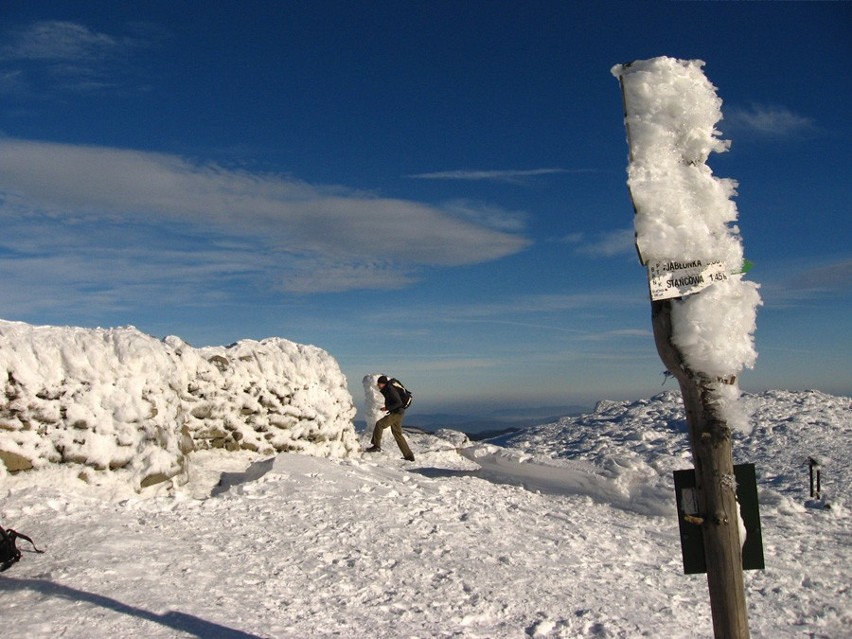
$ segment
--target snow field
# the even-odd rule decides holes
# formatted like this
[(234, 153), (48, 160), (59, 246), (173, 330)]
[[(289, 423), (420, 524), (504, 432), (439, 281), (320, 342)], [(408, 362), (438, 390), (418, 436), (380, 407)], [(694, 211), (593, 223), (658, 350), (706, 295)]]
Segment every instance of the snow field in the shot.
[[(464, 437), (446, 430), (441, 437), (409, 433), (417, 464), (404, 462), (392, 445), (381, 454), (340, 460), (285, 453), (267, 458), (245, 451), (208, 450), (191, 452), (189, 483), (169, 490), (161, 484), (138, 493), (124, 486), (95, 486), (62, 476), (63, 468), (52, 468), (28, 482), (22, 474), (4, 479), (0, 508), (2, 521), (32, 535), (47, 554), (30, 554), (0, 577), (0, 616), (27, 637), (149, 636), (154, 637), (453, 637), (476, 638), (559, 637), (712, 637), (706, 577), (683, 575), (670, 470), (690, 466), (676, 392), (637, 402), (602, 402), (595, 413), (537, 427), (506, 442), (470, 446), (500, 458), (500, 477), (456, 452)], [(847, 470), (828, 458), (849, 459), (852, 400), (811, 392), (777, 391), (744, 397), (754, 413), (754, 433), (740, 437), (734, 446), (758, 466), (766, 570), (745, 573), (752, 636), (759, 638), (843, 637), (852, 620)], [(808, 504), (806, 467), (799, 462), (810, 453), (823, 457), (830, 511)], [(659, 494), (659, 515), (647, 503), (635, 508), (622, 495), (610, 502), (610, 489), (643, 483), (668, 489)], [(534, 488), (543, 468), (566, 468), (572, 472), (555, 473), (543, 491)]]
[[(648, 536), (630, 527), (625, 513), (612, 539), (594, 539), (586, 528), (574, 531), (569, 510), (583, 509), (582, 521), (606, 521), (613, 511), (588, 499), (555, 499), (506, 485), (495, 485), (467, 474), (469, 470), (449, 468), (433, 477), (390, 466), (353, 460), (339, 463), (283, 454), (263, 478), (202, 502), (178, 500), (169, 508), (155, 500), (69, 504), (56, 499), (31, 509), (30, 515), (58, 513), (65, 519), (66, 538), (40, 540), (60, 562), (52, 572), (33, 574), (30, 593), (23, 583), (15, 596), (49, 594), (48, 583), (70, 579), (78, 591), (126, 602), (130, 592), (144, 593), (144, 605), (132, 605), (161, 616), (173, 610), (261, 637), (359, 635), (371, 629), (375, 636), (522, 636), (527, 633), (584, 632), (614, 624), (639, 629), (634, 602), (616, 622), (601, 609), (601, 588), (610, 602), (616, 590), (621, 609), (631, 600), (647, 607), (646, 578), (626, 579), (617, 567), (627, 539), (634, 562), (656, 566), (661, 559), (659, 537), (672, 541), (672, 533)], [(126, 634), (136, 627), (156, 634), (166, 624), (117, 610), (118, 603), (79, 611), (79, 594), (54, 603), (54, 622), (37, 625), (30, 636)], [(106, 529), (87, 530), (84, 520), (110, 521)], [(594, 589), (588, 588), (593, 564), (601, 569)], [(18, 565), (10, 583), (3, 577), (3, 589), (14, 588)], [(676, 576), (679, 562), (669, 561), (666, 570)], [(28, 601), (15, 607), (27, 618)], [(661, 609), (669, 606), (661, 594), (655, 604)]]

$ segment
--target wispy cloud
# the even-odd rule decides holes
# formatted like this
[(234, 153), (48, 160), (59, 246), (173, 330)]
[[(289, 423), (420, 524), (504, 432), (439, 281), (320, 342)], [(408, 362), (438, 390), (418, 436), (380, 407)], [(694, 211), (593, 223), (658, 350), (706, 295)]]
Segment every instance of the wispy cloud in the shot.
[[(39, 243), (39, 238), (23, 232), (23, 220), (52, 229), (41, 236), (42, 246), (60, 241), (81, 252), (84, 246), (100, 244), (91, 231), (106, 229), (122, 243), (131, 243), (140, 228), (157, 255), (156, 228), (180, 228), (194, 243), (213, 235), (237, 243), (254, 243), (255, 251), (266, 256), (262, 264), (249, 260), (268, 280), (267, 287), (294, 292), (338, 291), (369, 288), (398, 288), (410, 284), (419, 268), (482, 263), (516, 253), (530, 244), (522, 235), (505, 231), (506, 222), (487, 209), (479, 215), (407, 200), (379, 197), (337, 185), (313, 185), (285, 175), (256, 173), (191, 162), (178, 156), (103, 147), (86, 147), (0, 138), (0, 219), (5, 224), (3, 244), (16, 248)], [(215, 262), (222, 254), (215, 257), (196, 255), (202, 263)], [(10, 233), (13, 223), (21, 235), (19, 244)]]
[(633, 228), (628, 228), (599, 233), (594, 239), (587, 239), (584, 233), (574, 233), (562, 238), (563, 242), (574, 247), (574, 251), (580, 255), (591, 257), (612, 257), (622, 255), (635, 255), (635, 234)]
[(747, 107), (734, 107), (725, 110), (725, 117), (720, 126), (728, 134), (735, 132), (748, 132), (765, 137), (778, 138), (786, 138), (798, 136), (814, 132), (818, 129), (813, 119), (796, 114), (785, 107), (752, 104)]
[(46, 21), (35, 23), (16, 33), (12, 33), (2, 49), (3, 57), (7, 59), (52, 60), (95, 60), (111, 55), (120, 47), (120, 41), (114, 37), (93, 31), (86, 27), (77, 23), (61, 21)]
[(613, 317), (618, 311), (648, 306), (645, 297), (634, 297), (617, 290), (609, 291), (603, 290), (579, 294), (541, 294), (517, 295), (491, 302), (479, 302), (436, 307), (407, 307), (377, 311), (374, 319), (385, 318), (397, 324), (409, 326), (424, 323), (430, 326), (458, 323), (482, 323), (499, 324), (582, 334), (586, 333), (591, 329), (586, 325), (577, 326), (576, 322), (567, 320), (575, 317), (581, 312), (601, 312)]
[(529, 178), (547, 175), (586, 172), (585, 170), (575, 170), (560, 168), (538, 168), (540, 169), (517, 170), (458, 170), (434, 172), (410, 175), (404, 176), (414, 179), (453, 180), (478, 181), (496, 181), (514, 183), (521, 183)]
[(789, 285), (794, 291), (815, 293), (835, 293), (852, 289), (852, 258), (812, 268), (798, 274), (790, 280)]
[(317, 260), (310, 262), (303, 262), (300, 268), (283, 278), (278, 288), (286, 292), (302, 294), (317, 293), (332, 293), (352, 290), (375, 289), (391, 290), (401, 289), (415, 282), (415, 278), (410, 271), (391, 264), (386, 264), (378, 260), (370, 262), (358, 263), (336, 262), (329, 260)]
[(599, 332), (590, 332), (585, 338), (590, 341), (610, 342), (621, 339), (632, 339), (636, 338), (646, 340), (653, 339), (653, 332), (651, 329), (633, 328), (626, 328), (624, 329), (618, 329)]
[(23, 72), (20, 70), (12, 70), (4, 71), (0, 70), (0, 94), (13, 94), (22, 93), (25, 87), (23, 80)]
[(834, 304), (836, 299), (849, 294), (852, 289), (852, 259), (844, 257), (830, 261), (822, 259), (816, 261), (812, 258), (802, 258), (794, 260), (787, 260), (783, 264), (770, 266), (758, 264), (754, 272), (761, 285), (761, 295), (767, 308), (786, 308), (804, 305), (812, 305), (817, 302)]
[(123, 311), (141, 302), (152, 305), (204, 307), (228, 302), (230, 286), (244, 291), (251, 287), (258, 275), (272, 271), (275, 264), (273, 259), (249, 242), (224, 241), (215, 237), (200, 238), (187, 235), (179, 225), (168, 227), (75, 218), (61, 220), (52, 215), (28, 214), (24, 216), (8, 215), (7, 208), (0, 203), (0, 211), (4, 232), (0, 237), (0, 293), (4, 314), (21, 315), (61, 310), (67, 313), (97, 314)]
[[(8, 82), (0, 83), (0, 92), (24, 94), (37, 88), (79, 92), (126, 89), (128, 84), (124, 77), (130, 56), (140, 48), (149, 46), (151, 40), (129, 35), (112, 35), (92, 30), (84, 25), (67, 21), (43, 21), (30, 24), (20, 29), (6, 29), (3, 34), (4, 43), (0, 48), (0, 76), (6, 77)], [(15, 82), (9, 83), (8, 78), (13, 78)]]
[(459, 199), (444, 203), (441, 207), (454, 215), (480, 225), (509, 232), (520, 232), (525, 228), (526, 214), (518, 211), (508, 211), (504, 208), (477, 201)]

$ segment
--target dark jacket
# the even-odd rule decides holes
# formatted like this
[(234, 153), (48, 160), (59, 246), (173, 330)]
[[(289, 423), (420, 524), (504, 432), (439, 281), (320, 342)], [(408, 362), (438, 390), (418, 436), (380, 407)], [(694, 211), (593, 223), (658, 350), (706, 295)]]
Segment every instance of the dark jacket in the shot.
[(399, 393), (392, 382), (394, 380), (389, 380), (387, 384), (380, 391), (385, 400), (385, 408), (390, 413), (404, 413), (403, 401)]

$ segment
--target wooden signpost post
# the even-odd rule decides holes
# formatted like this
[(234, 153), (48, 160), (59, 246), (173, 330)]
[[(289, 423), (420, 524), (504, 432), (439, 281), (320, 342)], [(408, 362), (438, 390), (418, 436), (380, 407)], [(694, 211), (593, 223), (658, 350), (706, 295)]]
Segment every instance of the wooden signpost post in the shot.
[[(746, 639), (749, 635), (743, 573), (740, 519), (728, 410), (736, 394), (736, 377), (743, 364), (749, 365), (750, 335), (737, 336), (725, 326), (736, 322), (718, 321), (730, 299), (732, 317), (749, 315), (760, 302), (755, 287), (739, 280), (744, 267), (740, 238), (728, 224), (736, 217), (734, 205), (724, 203), (733, 189), (714, 177), (704, 163), (709, 152), (727, 149), (713, 126), (720, 116), (715, 90), (702, 74), (700, 61), (679, 61), (667, 57), (617, 66), (612, 70), (621, 83), (630, 156), (629, 186), (635, 212), (637, 248), (648, 273), (653, 332), (657, 351), (668, 372), (676, 378), (681, 389), (695, 469), (694, 490), (689, 489), (692, 514), (682, 514), (685, 524), (701, 532), (715, 638)], [(708, 342), (697, 358), (677, 328)], [(711, 305), (693, 303), (714, 289)], [(712, 340), (732, 342), (718, 345), (718, 351), (726, 356), (714, 358)], [(747, 344), (745, 348), (730, 348), (734, 342)], [(731, 352), (744, 357), (727, 357)]]
[(652, 301), (652, 323), (657, 350), (668, 371), (676, 378), (680, 386), (690, 435), (690, 442), (695, 469), (695, 479), (699, 513), (690, 523), (702, 529), (708, 584), (715, 638), (746, 639), (749, 635), (738, 521), (739, 514), (736, 492), (730, 429), (714, 408), (711, 381), (691, 371), (684, 365), (682, 355), (672, 343), (671, 300)]

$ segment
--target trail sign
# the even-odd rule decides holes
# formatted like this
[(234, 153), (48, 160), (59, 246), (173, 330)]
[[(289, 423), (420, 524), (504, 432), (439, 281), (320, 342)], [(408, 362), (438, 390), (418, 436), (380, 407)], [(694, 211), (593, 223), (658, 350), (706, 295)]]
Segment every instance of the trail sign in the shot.
[(652, 300), (658, 300), (682, 297), (696, 293), (708, 287), (716, 282), (727, 280), (728, 276), (726, 265), (720, 261), (713, 261), (691, 260), (687, 261), (669, 260), (654, 260), (647, 263), (650, 294)]
[[(684, 573), (689, 574), (707, 573), (707, 568), (701, 527), (704, 519), (700, 511), (696, 489), (696, 478), (694, 469), (674, 471), (674, 477)], [(761, 570), (765, 568), (759, 511), (755, 468), (754, 464), (740, 464), (734, 466), (737, 500), (746, 534), (742, 544), (742, 566), (744, 570)]]

